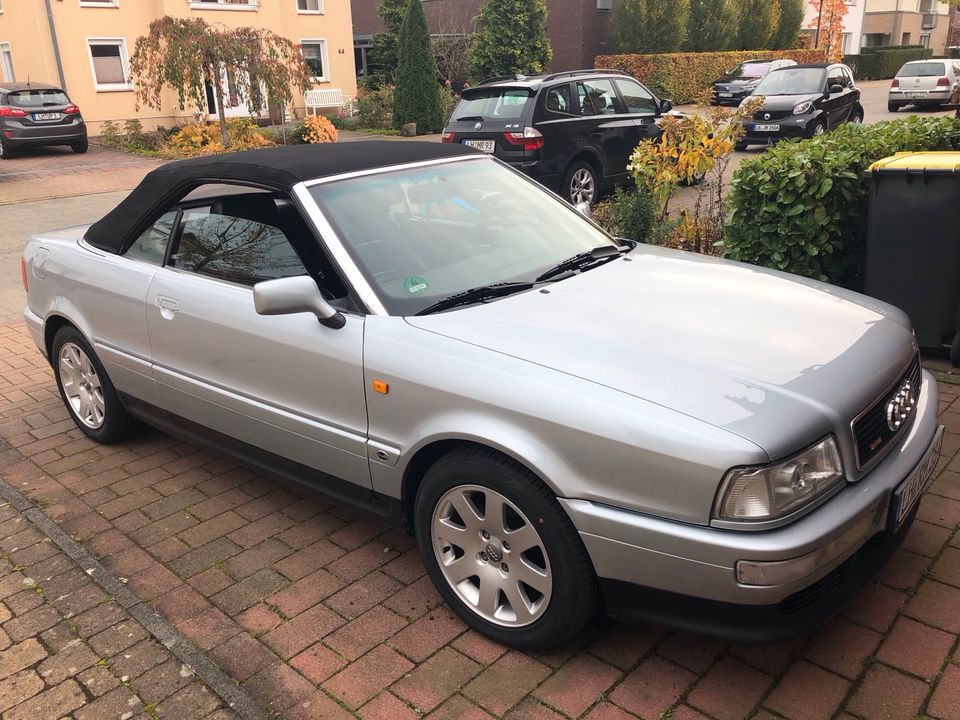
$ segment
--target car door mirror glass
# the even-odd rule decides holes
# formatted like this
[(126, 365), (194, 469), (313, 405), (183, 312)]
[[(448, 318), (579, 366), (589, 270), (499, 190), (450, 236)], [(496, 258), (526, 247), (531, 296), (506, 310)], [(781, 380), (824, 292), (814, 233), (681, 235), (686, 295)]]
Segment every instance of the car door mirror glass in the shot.
[(253, 286), (254, 305), (257, 313), (263, 315), (282, 315), (308, 312), (314, 314), (322, 325), (333, 328), (344, 327), (345, 317), (324, 299), (314, 280), (308, 276), (295, 276), (259, 282)]
[(832, 96), (832, 94), (838, 94), (844, 92), (844, 86), (838, 83), (834, 83), (829, 86), (829, 92)]
[(673, 108), (672, 102), (666, 98), (665, 100), (661, 100), (660, 105), (660, 112), (663, 114), (670, 112)]

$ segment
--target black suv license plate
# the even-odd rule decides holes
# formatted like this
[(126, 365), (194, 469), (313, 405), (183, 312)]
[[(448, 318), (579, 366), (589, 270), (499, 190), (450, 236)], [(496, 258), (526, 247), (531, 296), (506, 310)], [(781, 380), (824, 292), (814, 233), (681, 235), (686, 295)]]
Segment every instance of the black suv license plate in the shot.
[(943, 442), (944, 428), (939, 426), (933, 440), (921, 460), (908, 477), (894, 492), (891, 504), (892, 510), (892, 526), (895, 531), (903, 522), (920, 499), (933, 478), (934, 470), (940, 457)]

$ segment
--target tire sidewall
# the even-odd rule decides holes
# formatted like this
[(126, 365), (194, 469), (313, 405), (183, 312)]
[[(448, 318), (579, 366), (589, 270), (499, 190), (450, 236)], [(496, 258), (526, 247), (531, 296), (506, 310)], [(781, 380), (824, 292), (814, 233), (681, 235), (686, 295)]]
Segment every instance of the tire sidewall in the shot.
[(595, 169), (590, 163), (581, 160), (575, 162), (568, 168), (563, 180), (563, 196), (566, 201), (573, 204), (572, 191), (572, 182), (574, 174), (581, 169), (587, 170), (590, 174), (593, 180), (593, 185), (594, 189), (593, 196), (589, 201), (591, 204), (596, 203), (599, 196), (599, 178)]
[[(82, 333), (72, 326), (65, 326), (56, 332), (51, 348), (51, 360), (58, 389), (62, 400), (71, 418), (80, 430), (90, 438), (99, 443), (112, 443), (127, 436), (130, 422), (125, 410), (110, 379), (98, 357)], [(88, 427), (77, 417), (66, 397), (60, 375), (59, 360), (60, 350), (68, 341), (80, 347), (87, 356), (96, 371), (104, 396), (105, 418), (103, 424), (97, 429)]]
[[(578, 550), (585, 553), (581, 541), (567, 515), (552, 496), (548, 499), (531, 484), (528, 474), (507, 464), (497, 463), (495, 467), (483, 457), (467, 455), (441, 457), (428, 471), (418, 491), (414, 511), (416, 538), (426, 570), (438, 591), (449, 606), (470, 626), (498, 642), (515, 648), (544, 648), (561, 643), (569, 637), (571, 629), (579, 629), (583, 622), (577, 620), (577, 609), (585, 580), (577, 570), (574, 559)], [(463, 602), (445, 578), (436, 559), (432, 541), (432, 516), (439, 499), (451, 488), (469, 484), (483, 486), (501, 493), (517, 506), (537, 529), (546, 550), (553, 581), (550, 601), (544, 614), (529, 626), (513, 628), (496, 625), (474, 614)], [(593, 583), (592, 570), (586, 582)]]

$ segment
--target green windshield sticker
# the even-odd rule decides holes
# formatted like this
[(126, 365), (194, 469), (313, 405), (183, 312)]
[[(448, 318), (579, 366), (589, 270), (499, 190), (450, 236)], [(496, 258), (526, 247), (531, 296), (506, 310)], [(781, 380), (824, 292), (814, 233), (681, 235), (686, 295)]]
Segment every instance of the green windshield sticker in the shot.
[(424, 291), (428, 288), (428, 284), (424, 278), (417, 276), (409, 277), (404, 280), (404, 287), (409, 293), (414, 294), (420, 293)]

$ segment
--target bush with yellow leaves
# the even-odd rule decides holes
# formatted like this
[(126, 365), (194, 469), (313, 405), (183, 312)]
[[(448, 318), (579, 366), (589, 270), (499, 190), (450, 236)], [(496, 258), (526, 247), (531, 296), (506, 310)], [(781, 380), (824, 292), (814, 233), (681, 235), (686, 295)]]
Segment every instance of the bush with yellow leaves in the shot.
[(330, 119), (323, 115), (315, 114), (313, 115), (308, 115), (304, 118), (301, 135), (303, 143), (308, 144), (329, 143), (336, 142), (338, 138), (338, 131), (334, 126)]
[(255, 123), (249, 118), (227, 119), (227, 126), (231, 144), (227, 149), (222, 145), (219, 123), (189, 123), (170, 135), (161, 149), (161, 155), (171, 159), (177, 159), (205, 155), (276, 146), (274, 142), (260, 133)]

